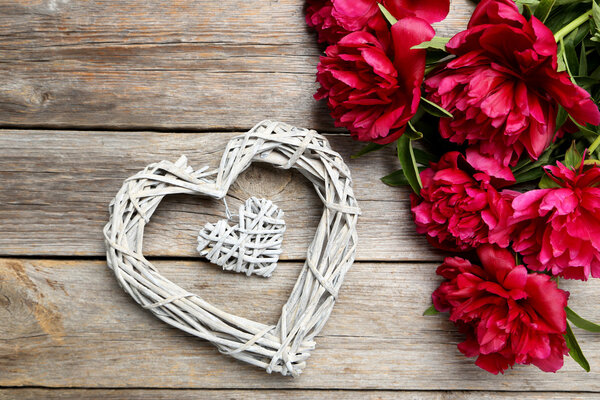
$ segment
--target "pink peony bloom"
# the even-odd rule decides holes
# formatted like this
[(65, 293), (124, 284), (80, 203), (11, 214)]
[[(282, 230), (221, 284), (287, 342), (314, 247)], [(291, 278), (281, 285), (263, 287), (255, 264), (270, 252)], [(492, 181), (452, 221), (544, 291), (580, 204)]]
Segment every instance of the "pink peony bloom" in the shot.
[(411, 208), (418, 232), (426, 234), (430, 243), (439, 248), (452, 251), (463, 251), (487, 243), (496, 243), (503, 247), (509, 246), (509, 231), (506, 224), (512, 212), (510, 202), (517, 193), (510, 191), (498, 192), (491, 183), (491, 178), (486, 174), (476, 170), (457, 152), (449, 152), (444, 155), (438, 163), (434, 163), (420, 174), (423, 186), (419, 197), (413, 194), (411, 198)]
[(307, 0), (306, 17), (306, 21), (307, 25), (317, 30), (319, 43), (326, 43), (333, 44), (349, 33), (349, 31), (341, 27), (335, 17), (332, 15), (333, 7), (331, 0)]
[(348, 33), (358, 31), (366, 31), (374, 34), (381, 40), (389, 35), (387, 24), (377, 4), (381, 2), (396, 19), (412, 16), (420, 18), (430, 23), (438, 22), (445, 18), (449, 10), (449, 0), (385, 0), (381, 1), (371, 0), (307, 0), (306, 21), (308, 25), (316, 29), (319, 34), (319, 42), (334, 44)]
[(408, 122), (416, 112), (420, 101), (420, 87), (424, 76), (425, 60), (424, 50), (410, 50), (412, 46), (430, 39), (434, 36), (434, 31), (428, 23), (415, 17), (409, 17), (401, 20), (391, 28), (395, 53), (394, 62), (389, 58), (384, 45), (374, 36), (366, 32), (354, 32), (346, 36), (336, 44), (328, 47), (317, 68), (317, 79), (321, 87), (315, 95), (316, 99), (326, 99), (336, 125), (347, 128), (353, 137), (362, 141), (370, 141), (382, 144), (392, 142), (402, 135)]
[(546, 173), (560, 186), (556, 188), (533, 190), (524, 193), (515, 198), (512, 203), (514, 213), (509, 223), (514, 232), (513, 237), (513, 248), (522, 255), (525, 263), (532, 269), (540, 271), (549, 271), (554, 275), (558, 275), (570, 279), (587, 280), (589, 276), (600, 277), (600, 186), (600, 167), (596, 165), (581, 165), (578, 170), (569, 169), (559, 162), (557, 166), (546, 166)]
[(443, 20), (449, 12), (449, 0), (384, 0), (380, 1), (374, 0), (332, 0), (334, 4), (333, 16), (339, 21), (342, 26), (351, 31), (361, 30), (375, 19), (379, 19), (382, 15), (378, 5), (380, 3), (397, 19), (401, 19), (409, 16), (413, 16), (424, 20), (431, 24)]
[[(448, 12), (449, 0), (387, 0), (381, 1), (398, 20), (389, 30), (376, 0), (331, 0), (331, 16), (343, 30), (354, 31), (327, 48), (325, 57), (321, 57), (321, 61), (318, 67), (317, 79), (321, 87), (315, 95), (316, 99), (327, 99), (329, 108), (337, 126), (347, 128), (355, 139), (383, 144), (394, 141), (403, 134), (407, 123), (416, 112), (420, 101), (422, 83), (424, 76), (426, 52), (422, 49), (410, 49), (416, 45), (431, 39), (435, 33), (430, 23), (443, 19)], [(319, 20), (326, 21), (317, 8), (310, 8), (306, 19), (312, 21), (315, 14)], [(327, 31), (334, 32), (333, 20), (327, 18)]]
[(438, 311), (450, 313), (450, 318), (466, 336), (466, 340), (458, 345), (459, 350), (468, 357), (477, 357), (476, 365), (494, 374), (502, 373), (515, 364), (532, 364), (546, 372), (555, 372), (563, 366), (563, 357), (568, 351), (563, 335), (566, 330), (566, 308), (569, 293), (559, 289), (549, 276), (537, 273), (529, 273), (524, 265), (516, 265), (514, 257), (510, 251), (489, 245), (483, 245), (476, 250), (482, 266), (475, 265), (464, 259), (456, 257), (446, 259), (436, 272), (446, 279), (432, 295), (433, 302)]
[(557, 46), (552, 33), (544, 24), (534, 17), (528, 21), (520, 14), (513, 0), (483, 0), (476, 8), (466, 30), (454, 36), (447, 45), (447, 50), (457, 56), (442, 69), (430, 76), (426, 81), (426, 89), (430, 99), (448, 110), (454, 115), (453, 119), (440, 119), (440, 134), (454, 143), (468, 143), (484, 157), (495, 160), (495, 164), (490, 163), (489, 173), (493, 175), (510, 165), (514, 165), (525, 150), (531, 158), (537, 159), (552, 141), (556, 128), (555, 123), (559, 105), (563, 106), (580, 124), (590, 123), (594, 125), (600, 123), (600, 112), (586, 91), (572, 83), (566, 72), (557, 72)]

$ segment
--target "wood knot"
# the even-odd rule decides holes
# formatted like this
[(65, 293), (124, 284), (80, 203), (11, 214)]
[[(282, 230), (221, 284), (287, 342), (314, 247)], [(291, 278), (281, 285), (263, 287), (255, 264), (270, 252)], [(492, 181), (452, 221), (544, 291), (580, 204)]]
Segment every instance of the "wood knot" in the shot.
[(51, 92), (45, 91), (38, 87), (33, 85), (26, 80), (16, 78), (8, 76), (0, 77), (0, 103), (3, 103), (8, 110), (15, 112), (35, 111), (47, 105), (54, 97)]

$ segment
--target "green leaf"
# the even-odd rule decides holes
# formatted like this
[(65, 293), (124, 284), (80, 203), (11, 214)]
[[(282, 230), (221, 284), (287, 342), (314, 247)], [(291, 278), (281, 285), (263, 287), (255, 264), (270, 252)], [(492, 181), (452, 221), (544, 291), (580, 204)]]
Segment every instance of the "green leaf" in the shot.
[(355, 159), (360, 157), (371, 152), (378, 150), (384, 147), (385, 145), (378, 144), (374, 143), (369, 143), (360, 150), (355, 154), (351, 155), (351, 159)]
[(588, 87), (588, 88), (594, 85), (596, 85), (600, 83), (600, 79), (591, 77), (592, 76), (577, 76), (575, 78), (579, 86), (583, 87), (584, 88)]
[[(438, 63), (439, 63), (446, 58), (450, 56), (445, 50), (429, 49), (428, 49), (426, 57), (426, 65), (436, 67)], [(429, 69), (433, 70), (433, 67)], [(428, 72), (426, 70), (426, 76)]]
[(526, 18), (524, 19), (530, 20), (533, 15), (533, 12), (529, 4), (523, 4), (522, 11), (522, 15)]
[(415, 154), (415, 159), (417, 163), (428, 167), (430, 162), (435, 161), (435, 156), (425, 151), (418, 148), (413, 148), (414, 156)]
[(549, 146), (535, 162), (526, 157), (517, 164), (512, 170), (512, 171), (517, 183), (522, 183), (537, 179), (543, 176), (544, 174), (543, 166), (547, 165), (553, 152), (558, 145), (555, 143)]
[(574, 45), (572, 41), (566, 40), (564, 44), (564, 54), (566, 66), (568, 71), (572, 78), (575, 76), (574, 72), (579, 70), (579, 63), (577, 53)]
[(542, 189), (556, 188), (560, 186), (555, 182), (547, 175), (543, 175), (538, 185), (539, 188)]
[(594, 139), (598, 136), (598, 133), (590, 129), (589, 128), (578, 123), (573, 117), (569, 116), (569, 117), (574, 124), (579, 128), (581, 133), (582, 133), (589, 138)]
[[(410, 186), (410, 185), (402, 169), (400, 169), (389, 174), (379, 179), (384, 183), (389, 186), (395, 187), (402, 186)], [(426, 167), (419, 167), (419, 172), (423, 171)]]
[(431, 305), (430, 307), (426, 309), (423, 313), (423, 316), (430, 316), (439, 314), (439, 310), (438, 312), (434, 305)]
[(563, 5), (573, 4), (577, 3), (590, 2), (593, 0), (557, 0), (556, 2), (556, 6)]
[(568, 113), (567, 112), (563, 107), (559, 105), (559, 108), (557, 113), (556, 124), (556, 129), (558, 130), (566, 121), (568, 117)]
[(592, 1), (592, 14), (593, 20), (596, 26), (596, 27), (600, 27), (600, 5), (597, 4), (596, 1)]
[(418, 131), (409, 120), (408, 123), (408, 129), (405, 130), (404, 135), (408, 135), (409, 136), (411, 140), (417, 140), (423, 138), (423, 133)]
[(589, 363), (585, 357), (577, 341), (571, 328), (569, 322), (566, 325), (566, 332), (564, 336), (566, 341), (567, 346), (569, 349), (569, 354), (586, 372), (590, 372), (590, 368)]
[(578, 75), (581, 76), (587, 76), (588, 74), (588, 69), (587, 58), (586, 53), (585, 42), (582, 42), (581, 46), (579, 62), (579, 68)]
[(518, 184), (535, 180), (541, 178), (544, 174), (544, 170), (541, 168), (536, 168), (529, 170), (520, 174), (517, 176), (515, 176), (515, 183)]
[(576, 143), (574, 140), (571, 145), (565, 154), (564, 164), (568, 167), (576, 168), (580, 165), (582, 160), (582, 156), (579, 152), (576, 147)]
[[(596, 79), (600, 80), (600, 66), (593, 71), (589, 78)], [(600, 49), (598, 49), (599, 51), (600, 53)]]
[(596, 324), (585, 319), (580, 316), (567, 306), (565, 310), (566, 310), (567, 317), (577, 328), (583, 329), (587, 331), (596, 333), (600, 332), (600, 325)]
[(392, 25), (394, 25), (397, 21), (397, 19), (380, 3), (378, 3), (378, 5), (381, 11), (388, 22)]
[(543, 22), (545, 22), (555, 4), (556, 0), (541, 0), (535, 10), (534, 15), (536, 17), (542, 21)]
[(423, 97), (421, 97), (421, 101), (420, 105), (422, 106), (425, 111), (434, 116), (438, 117), (442, 117), (453, 118), (453, 115), (442, 107), (434, 103)]
[(381, 181), (387, 185), (392, 186), (402, 186), (409, 185), (408, 181), (405, 176), (403, 171), (401, 169), (396, 171), (395, 171), (381, 178)]
[(562, 40), (558, 42), (557, 59), (558, 68), (557, 69), (558, 73), (566, 70), (565, 59), (564, 55), (565, 51), (563, 42)]
[(403, 172), (408, 182), (413, 189), (415, 193), (420, 194), (422, 186), (412, 146), (411, 139), (406, 135), (402, 135), (397, 142), (398, 159), (399, 159)]
[(539, 0), (515, 0), (515, 3), (523, 5), (536, 6), (538, 3), (539, 5)]
[(442, 37), (435, 36), (432, 40), (424, 42), (421, 43), (410, 48), (413, 49), (433, 49), (445, 51), (446, 49), (446, 44), (449, 42), (450, 38)]

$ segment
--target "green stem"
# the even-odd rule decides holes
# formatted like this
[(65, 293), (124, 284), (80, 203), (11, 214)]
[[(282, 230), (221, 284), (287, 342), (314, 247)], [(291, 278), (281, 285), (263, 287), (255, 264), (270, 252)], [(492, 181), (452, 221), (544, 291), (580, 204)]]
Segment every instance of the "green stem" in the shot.
[(592, 10), (590, 10), (575, 19), (558, 31), (554, 36), (556, 42), (558, 42), (581, 25), (587, 21), (592, 14)]
[(592, 153), (593, 154), (596, 149), (600, 143), (600, 136), (598, 136), (590, 146), (588, 149), (591, 156)]

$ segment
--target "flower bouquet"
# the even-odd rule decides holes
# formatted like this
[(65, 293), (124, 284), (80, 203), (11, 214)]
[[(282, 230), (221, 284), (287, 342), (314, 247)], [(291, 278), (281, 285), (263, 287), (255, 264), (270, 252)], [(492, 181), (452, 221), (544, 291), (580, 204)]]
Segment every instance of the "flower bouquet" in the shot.
[(532, 364), (549, 373), (559, 370), (567, 353), (588, 372), (590, 367), (576, 341), (571, 325), (598, 333), (600, 326), (583, 319), (568, 307), (569, 293), (559, 288), (559, 279), (600, 279), (600, 138), (598, 101), (600, 97), (600, 6), (593, 0), (483, 0), (476, 7), (466, 29), (451, 38), (436, 37), (431, 24), (443, 20), (449, 11), (449, 0), (307, 0), (306, 22), (318, 32), (318, 40), (327, 46), (317, 68), (318, 90), (314, 98), (325, 99), (337, 126), (346, 128), (355, 139), (369, 143), (354, 157), (361, 156), (395, 142), (401, 169), (381, 179), (390, 186), (412, 186), (411, 208), (416, 228), (434, 247), (460, 254), (446, 258), (436, 271), (444, 280), (432, 296), (433, 304), (424, 314), (446, 313), (466, 338), (457, 348), (468, 357), (477, 357), (476, 365), (496, 375), (515, 364)]

